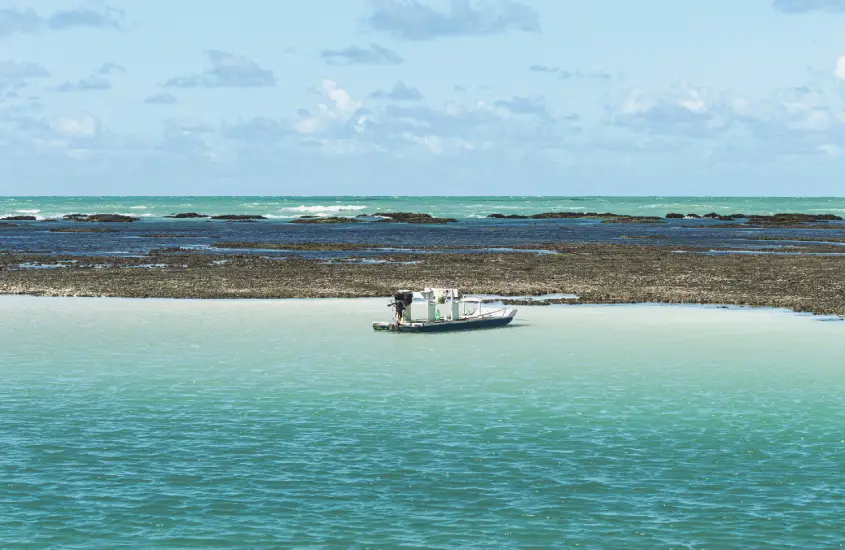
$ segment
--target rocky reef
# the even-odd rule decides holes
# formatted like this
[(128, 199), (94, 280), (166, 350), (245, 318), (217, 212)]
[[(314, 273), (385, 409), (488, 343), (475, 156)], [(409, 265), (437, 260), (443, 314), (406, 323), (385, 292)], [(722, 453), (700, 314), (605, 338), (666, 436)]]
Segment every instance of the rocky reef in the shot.
[(609, 213), (585, 212), (548, 212), (530, 215), (513, 214), (507, 215), (499, 213), (490, 214), (486, 217), (490, 219), (534, 220), (562, 219), (602, 219), (604, 223), (661, 223), (663, 219), (656, 216), (639, 216)]
[[(562, 293), (579, 295), (578, 303), (638, 303), (647, 302), (739, 305), (777, 307), (820, 314), (845, 315), (845, 257), (812, 255), (709, 255), (706, 248), (629, 244), (581, 244), (559, 243), (546, 246), (558, 254), (493, 253), (475, 254), (388, 254), (379, 257), (389, 262), (378, 265), (348, 262), (328, 263), (322, 260), (290, 257), (284, 260), (266, 258), (253, 254), (211, 254), (174, 248), (143, 258), (0, 253), (0, 292), (57, 296), (104, 296), (188, 298), (271, 298), (389, 296), (395, 289), (431, 286), (460, 287), (464, 292), (516, 296)], [(24, 269), (21, 264), (52, 264), (75, 259), (63, 269)], [(300, 249), (318, 248), (328, 243), (299, 243)]]
[(601, 218), (609, 218), (620, 217), (620, 215), (611, 213), (601, 213), (589, 212), (585, 213), (577, 212), (549, 212), (530, 215), (516, 214), (508, 214), (494, 213), (487, 216), (488, 219), (517, 219), (515, 220), (532, 219), (538, 220), (543, 219), (578, 219)]
[(141, 218), (117, 214), (95, 214), (91, 215), (85, 214), (71, 214), (63, 216), (63, 221), (84, 222), (109, 223), (129, 223), (139, 221)]
[(207, 215), (197, 213), (190, 212), (188, 213), (181, 213), (165, 216), (165, 218), (180, 219), (189, 219), (208, 218), (211, 216)]
[[(666, 215), (665, 219), (709, 219), (728, 222), (740, 222), (738, 226), (757, 227), (800, 227), (804, 224), (842, 221), (842, 217), (830, 214), (781, 213), (772, 215), (748, 215), (740, 213), (726, 214), (720, 214), (713, 212), (702, 215), (692, 213), (684, 214), (672, 212)], [(538, 220), (553, 219), (602, 219), (604, 223), (660, 223), (664, 218), (653, 216), (641, 216), (611, 213), (581, 212), (549, 212), (532, 215), (495, 213), (487, 216), (488, 219)]]
[(753, 215), (748, 217), (748, 222), (750, 225), (773, 226), (787, 226), (799, 224), (842, 221), (842, 217), (836, 215), (826, 214), (817, 215), (809, 214), (783, 213), (768, 216), (760, 215)]
[(5, 221), (35, 221), (38, 219), (34, 216), (28, 215), (17, 215), (15, 216), (9, 216), (0, 218), (0, 220)]

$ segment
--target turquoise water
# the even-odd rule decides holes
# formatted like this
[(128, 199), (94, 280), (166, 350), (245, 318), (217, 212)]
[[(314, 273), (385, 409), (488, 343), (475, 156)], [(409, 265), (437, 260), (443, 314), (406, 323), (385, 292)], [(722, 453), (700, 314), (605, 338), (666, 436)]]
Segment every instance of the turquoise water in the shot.
[(155, 218), (181, 212), (197, 212), (207, 214), (258, 214), (274, 219), (290, 219), (305, 215), (327, 216), (332, 215), (351, 216), (366, 213), (405, 211), (422, 212), (461, 219), (483, 217), (493, 213), (520, 213), (529, 214), (554, 211), (593, 212), (611, 212), (620, 214), (665, 216), (669, 212), (704, 214), (712, 212), (722, 213), (771, 214), (779, 212), (828, 213), (840, 215), (845, 211), (845, 197), (832, 198), (732, 197), (515, 197), (0, 197), (0, 217), (19, 215), (34, 215), (41, 219), (58, 217), (74, 213), (118, 213), (147, 218)]
[(195, 547), (424, 548), (841, 548), (845, 506), (845, 373), (841, 348), (845, 324), (781, 312), (657, 306), (523, 307), (513, 327), (465, 334), (397, 335), (372, 332), (369, 322), (389, 317), (386, 300), (272, 301), (181, 301), (0, 297), (0, 548), (190, 548)]

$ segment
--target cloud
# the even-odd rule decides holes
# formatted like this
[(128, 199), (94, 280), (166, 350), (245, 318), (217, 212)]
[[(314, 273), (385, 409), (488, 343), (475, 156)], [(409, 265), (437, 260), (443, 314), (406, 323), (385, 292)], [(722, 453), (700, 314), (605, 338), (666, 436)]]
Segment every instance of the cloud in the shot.
[(165, 105), (170, 104), (174, 104), (178, 103), (177, 98), (171, 94), (167, 92), (163, 92), (161, 93), (155, 94), (148, 97), (144, 100), (144, 103), (148, 104)]
[(0, 64), (0, 98), (4, 95), (8, 97), (17, 97), (19, 92), (27, 86), (30, 80), (49, 77), (50, 73), (47, 69), (37, 63), (29, 62), (1, 61)]
[(25, 114), (12, 115), (6, 114), (0, 122), (14, 130), (16, 151), (7, 151), (10, 155), (16, 152), (23, 153), (25, 157), (31, 158), (41, 152), (57, 153), (61, 155), (70, 154), (74, 151), (99, 143), (103, 135), (102, 126), (98, 118), (90, 112), (84, 111), (76, 113), (42, 117)]
[(172, 118), (166, 120), (164, 124), (164, 140), (155, 147), (157, 151), (164, 153), (190, 157), (192, 156), (201, 157), (214, 162), (220, 158), (219, 139), (216, 134), (218, 128), (194, 118)]
[(775, 10), (780, 12), (789, 14), (819, 12), (840, 13), (845, 13), (845, 0), (773, 0), (772, 5)]
[(105, 62), (97, 69), (96, 73), (98, 74), (107, 76), (119, 73), (125, 73), (126, 71), (125, 67), (113, 62)]
[(21, 98), (24, 91), (29, 85), (32, 80), (48, 78), (50, 75), (49, 71), (41, 65), (31, 62), (0, 61), (0, 104), (5, 100), (17, 100)]
[(66, 30), (74, 28), (105, 28), (120, 29), (120, 21), (123, 15), (121, 11), (107, 7), (102, 10), (83, 8), (57, 11), (47, 16), (40, 15), (31, 8), (23, 10), (14, 8), (0, 9), (0, 39), (17, 34), (32, 34), (45, 30)]
[(845, 55), (843, 55), (838, 58), (835, 69), (834, 74), (836, 78), (840, 80), (845, 81)]
[(556, 66), (542, 65), (532, 65), (528, 68), (530, 72), (554, 74), (562, 80), (589, 80), (610, 81), (613, 77), (608, 73), (601, 71), (577, 71), (566, 70)]
[(315, 112), (304, 110), (300, 111), (300, 119), (295, 125), (297, 133), (309, 135), (323, 133), (333, 134), (344, 133), (345, 129), (366, 123), (366, 115), (359, 113), (364, 104), (352, 98), (351, 94), (339, 86), (336, 82), (327, 79), (322, 81), (321, 94), (323, 101), (316, 106)]
[(66, 138), (77, 139), (81, 138), (88, 139), (96, 137), (100, 130), (100, 122), (94, 115), (88, 112), (83, 112), (73, 115), (57, 116), (50, 120), (50, 128), (58, 135)]
[(732, 122), (723, 100), (714, 97), (710, 89), (684, 84), (680, 89), (657, 94), (644, 94), (636, 91), (626, 100), (614, 118), (614, 124), (630, 130), (657, 135), (676, 135), (690, 137), (707, 137), (726, 130)]
[(531, 32), (540, 32), (539, 15), (530, 7), (516, 0), (451, 0), (447, 11), (438, 11), (418, 0), (372, 0), (374, 10), (367, 21), (369, 27), (374, 30), (386, 32), (397, 38), (409, 40), (428, 40), (440, 37), (457, 36), (480, 36), (504, 33), (512, 31)]
[(229, 87), (240, 88), (275, 87), (277, 81), (273, 72), (262, 68), (254, 61), (242, 56), (218, 50), (208, 50), (204, 53), (208, 56), (211, 67), (199, 74), (191, 74), (174, 77), (165, 82), (164, 87), (189, 88), (214, 88)]
[(70, 82), (68, 81), (56, 87), (56, 91), (63, 93), (82, 91), (102, 91), (111, 89), (111, 82), (108, 80), (96, 75), (92, 75), (81, 79), (76, 82)]
[(495, 106), (501, 109), (505, 109), (510, 113), (514, 115), (532, 115), (542, 119), (549, 119), (553, 118), (544, 98), (536, 98), (518, 97), (516, 96), (509, 100), (501, 100), (496, 102)]
[(117, 73), (121, 73), (125, 72), (125, 68), (115, 63), (107, 62), (91, 74), (75, 82), (66, 81), (54, 89), (58, 92), (65, 93), (83, 91), (101, 91), (110, 90), (112, 86), (111, 76)]
[(395, 65), (403, 63), (404, 59), (400, 55), (393, 51), (373, 43), (367, 48), (362, 48), (354, 45), (342, 50), (325, 50), (321, 52), (321, 57), (328, 63), (332, 65), (357, 65), (361, 64), (380, 65)]
[[(765, 150), (769, 155), (830, 154), (831, 147), (845, 141), (845, 102), (842, 97), (824, 90), (803, 86), (779, 91), (763, 98), (747, 98), (725, 93), (715, 93), (706, 88), (684, 85), (679, 89), (657, 94), (634, 93), (625, 101), (612, 118), (612, 124), (618, 128), (655, 138), (684, 138), (708, 143), (714, 147), (741, 151)], [(733, 152), (733, 158), (738, 158), (738, 154)]]
[(276, 119), (269, 117), (255, 117), (247, 121), (224, 125), (223, 134), (226, 138), (256, 146), (262, 146), (275, 145), (296, 134), (289, 121), (282, 119)]
[(417, 101), (423, 99), (423, 95), (417, 88), (408, 86), (400, 81), (394, 85), (393, 89), (388, 91), (378, 90), (371, 93), (370, 97), (374, 99), (381, 99), (399, 101)]
[(322, 149), (330, 154), (344, 154), (374, 152), (388, 152), (399, 155), (418, 153), (441, 155), (457, 154), (461, 152), (498, 150), (507, 155), (519, 155), (527, 152), (559, 147), (579, 131), (574, 123), (577, 117), (556, 115), (547, 108), (542, 98), (514, 98), (493, 103), (481, 101), (468, 104), (448, 103), (441, 108), (420, 105), (406, 106), (394, 104), (367, 106), (334, 81), (324, 81), (321, 90), (322, 98), (315, 109), (301, 111), (295, 127), (304, 144)]
[(23, 79), (49, 77), (50, 75), (46, 68), (36, 63), (28, 62), (4, 61), (0, 63), (0, 79)]

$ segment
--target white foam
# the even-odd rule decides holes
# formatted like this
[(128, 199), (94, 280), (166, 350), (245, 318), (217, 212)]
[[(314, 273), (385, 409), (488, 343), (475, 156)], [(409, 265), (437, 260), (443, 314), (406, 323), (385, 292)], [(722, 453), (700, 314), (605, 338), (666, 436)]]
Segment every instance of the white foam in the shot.
[(41, 210), (39, 209), (20, 209), (15, 211), (16, 213), (23, 214), (37, 214), (41, 212)]
[(131, 209), (148, 209), (148, 207), (143, 205), (137, 205), (139, 206), (134, 206), (128, 207)]
[(364, 205), (332, 205), (328, 206), (320, 205), (316, 205), (310, 206), (303, 205), (296, 207), (291, 207), (281, 208), (282, 211), (301, 212), (311, 212), (315, 213), (320, 212), (333, 212), (356, 211), (362, 211), (368, 207)]

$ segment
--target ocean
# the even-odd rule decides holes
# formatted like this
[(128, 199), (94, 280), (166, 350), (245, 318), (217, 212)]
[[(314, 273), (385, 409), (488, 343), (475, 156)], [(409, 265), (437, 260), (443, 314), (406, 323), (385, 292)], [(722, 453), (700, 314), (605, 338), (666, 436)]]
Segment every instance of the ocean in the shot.
[(511, 327), (459, 334), (421, 335), (375, 333), (369, 323), (389, 317), (386, 300), (199, 301), (0, 297), (0, 547), (5, 548), (694, 548), (832, 548), (843, 547), (845, 380), (842, 358), (843, 323), (780, 311), (668, 306), (575, 306), (522, 308)]
[[(37, 221), (11, 222), (13, 226), (0, 226), (0, 251), (46, 254), (123, 256), (143, 256), (156, 249), (181, 248), (198, 252), (229, 253), (220, 243), (351, 243), (411, 250), (421, 247), (484, 247), (496, 250), (509, 247), (561, 242), (630, 244), (632, 236), (638, 243), (705, 247), (757, 253), (763, 248), (792, 246), (791, 239), (842, 239), (845, 235), (845, 222), (835, 229), (775, 228), (722, 228), (714, 232), (714, 219), (673, 219), (661, 224), (604, 224), (596, 219), (509, 220), (485, 218), (491, 214), (530, 214), (554, 211), (592, 212), (664, 217), (667, 213), (696, 214), (772, 214), (780, 212), (839, 215), (845, 213), (845, 198), (796, 198), (524, 197), (0, 197), (0, 218), (11, 216), (33, 216)], [(398, 211), (425, 213), (459, 220), (447, 225), (418, 225), (371, 223), (314, 225), (289, 223), (300, 216), (340, 216), (347, 217)], [(54, 231), (80, 227), (79, 222), (42, 222), (75, 213), (125, 214), (140, 218), (140, 222), (99, 224), (109, 232), (87, 233)], [(169, 219), (164, 216), (186, 212), (210, 215), (235, 214), (258, 215), (268, 218), (257, 223), (239, 223), (202, 219)], [(260, 249), (239, 251), (277, 257), (298, 256), (331, 257), (338, 253), (297, 252)], [(761, 243), (759, 236), (783, 239), (781, 243), (770, 240)]]
[(509, 196), (469, 197), (394, 197), (376, 196), (262, 197), (87, 197), (0, 197), (0, 217), (31, 214), (39, 219), (55, 218), (74, 213), (117, 213), (152, 219), (182, 212), (195, 212), (212, 215), (231, 214), (263, 215), (271, 219), (287, 220), (306, 215), (323, 216), (354, 216), (359, 214), (385, 212), (418, 212), (461, 219), (481, 218), (493, 213), (514, 214), (531, 214), (554, 211), (591, 212), (610, 212), (620, 214), (664, 217), (669, 212), (705, 214), (712, 212), (720, 213), (771, 214), (780, 212), (823, 213), (842, 214), (845, 210), (845, 197), (827, 198), (815, 197), (551, 197)]

